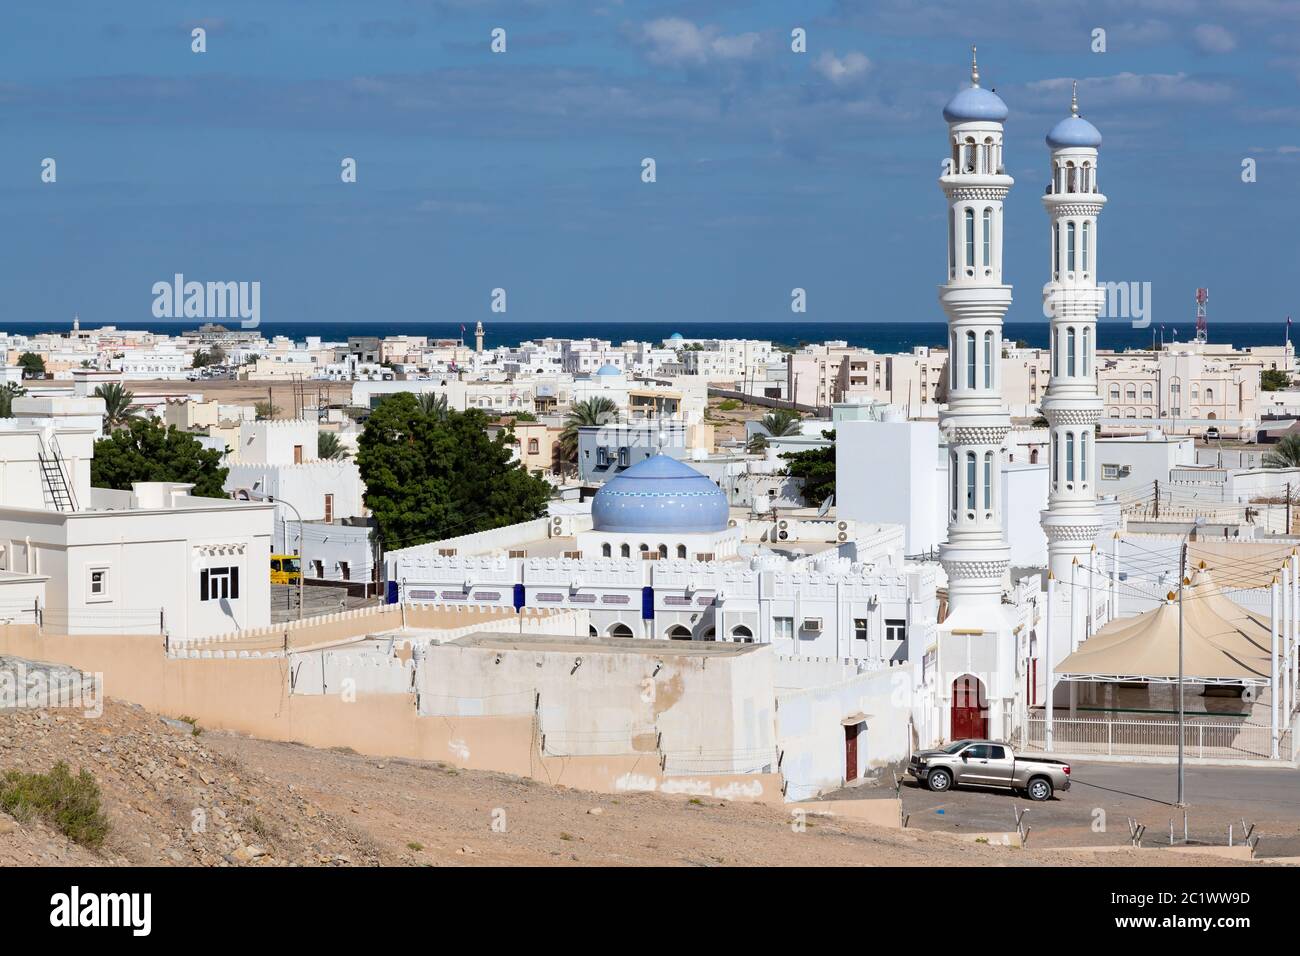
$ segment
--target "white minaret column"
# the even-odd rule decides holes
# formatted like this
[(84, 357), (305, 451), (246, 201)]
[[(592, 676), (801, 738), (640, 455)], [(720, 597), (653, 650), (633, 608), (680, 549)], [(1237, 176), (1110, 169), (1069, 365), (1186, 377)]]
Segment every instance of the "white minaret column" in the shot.
[(484, 343), (484, 328), (482, 322), (477, 321), (475, 331), (475, 348), (476, 354), (482, 354)]
[(1106, 201), (1097, 184), (1098, 148), (1102, 139), (1094, 126), (1078, 115), (1077, 90), (1071, 105), (1071, 116), (1057, 125), (1047, 137), (1051, 155), (1052, 178), (1043, 200), (1051, 224), (1049, 281), (1043, 286), (1044, 310), (1050, 321), (1052, 369), (1041, 411), (1049, 422), (1049, 507), (1042, 515), (1042, 526), (1049, 543), (1049, 565), (1058, 578), (1067, 575), (1075, 559), (1085, 560), (1102, 525), (1096, 505), (1096, 474), (1095, 427), (1103, 412), (1095, 370), (1096, 320), (1104, 299), (1096, 275), (1098, 217)]
[(1011, 424), (1001, 393), (1002, 320), (1012, 300), (1011, 287), (1002, 282), (1003, 202), (1014, 182), (1005, 172), (1002, 155), (1005, 106), (995, 93), (980, 89), (978, 68), (972, 55), (972, 86), (956, 95), (944, 112), (949, 126), (950, 164), (939, 181), (948, 203), (948, 279), (938, 292), (949, 326), (948, 404), (940, 419), (948, 441), (948, 538), (939, 555), (948, 577), (951, 616), (960, 620), (998, 607), (1009, 558), (1001, 494), (1003, 442)]

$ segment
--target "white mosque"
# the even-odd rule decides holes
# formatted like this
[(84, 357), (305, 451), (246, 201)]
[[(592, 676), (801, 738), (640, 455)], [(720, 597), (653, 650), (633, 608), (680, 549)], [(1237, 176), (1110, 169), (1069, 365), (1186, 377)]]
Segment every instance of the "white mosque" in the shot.
[[(1049, 630), (1058, 638), (1049, 651), (1055, 664), (1103, 621), (1105, 602), (1090, 613), (1062, 586), (1048, 615), (1041, 569), (1012, 569), (1007, 536), (1007, 512), (1016, 507), (1004, 482), (1005, 444), (1011, 426), (1000, 379), (1003, 322), (1013, 291), (1003, 279), (1003, 205), (1013, 185), (1003, 154), (1007, 105), (983, 85), (973, 57), (970, 83), (943, 108), (948, 128), (947, 162), (939, 183), (948, 206), (946, 280), (938, 292), (949, 326), (948, 404), (940, 422), (946, 441), (948, 538), (939, 555), (947, 586), (946, 609), (937, 593), (944, 583), (935, 564), (904, 560), (904, 527), (812, 515), (760, 516), (732, 507), (714, 482), (683, 462), (656, 454), (613, 477), (595, 494), (590, 512), (557, 513), (546, 519), (386, 553), (390, 600), (530, 608), (586, 609), (593, 638), (648, 638), (771, 644), (783, 658), (806, 657), (872, 670), (910, 662), (920, 694), (911, 702), (917, 744), (968, 736), (1007, 738), (1046, 693)], [(1097, 189), (1098, 131), (1078, 114), (1077, 100), (1048, 136), (1052, 177), (1043, 199), (1049, 216), (1051, 261), (1043, 296), (1051, 317), (1053, 376), (1042, 407), (1050, 425), (1049, 506), (1042, 514), (1053, 579), (1066, 584), (1106, 529), (1097, 509), (1093, 432), (1101, 410), (1093, 368), (1100, 295), (1096, 281), (1097, 219), (1106, 198)], [(598, 369), (595, 379), (613, 380), (623, 372), (613, 367)], [(851, 486), (840, 488), (840, 499), (870, 491)]]

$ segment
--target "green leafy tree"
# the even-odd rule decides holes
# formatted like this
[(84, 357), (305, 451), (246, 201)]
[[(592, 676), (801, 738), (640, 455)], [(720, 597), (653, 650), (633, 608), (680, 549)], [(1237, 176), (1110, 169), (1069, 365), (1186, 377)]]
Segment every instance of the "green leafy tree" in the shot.
[(798, 434), (800, 430), (799, 425), (801, 418), (797, 412), (789, 409), (778, 409), (762, 417), (759, 423), (765, 433), (756, 433), (750, 439), (746, 449), (751, 452), (760, 452), (768, 446), (768, 437), (781, 437)]
[(343, 446), (337, 434), (329, 431), (318, 431), (318, 457), (322, 459), (333, 460), (347, 459), (351, 456), (349, 450)]
[(104, 423), (106, 429), (111, 432), (128, 424), (138, 416), (128, 411), (134, 399), (134, 393), (128, 390), (121, 383), (107, 383), (97, 387), (92, 395), (103, 399), (105, 404)]
[(211, 355), (208, 351), (201, 349), (197, 349), (193, 355), (192, 360), (192, 368), (196, 369), (205, 367), (213, 363)]
[(1264, 391), (1274, 391), (1287, 389), (1290, 385), (1290, 379), (1286, 371), (1271, 369), (1261, 371), (1261, 389)]
[(785, 453), (780, 456), (787, 461), (786, 474), (803, 479), (802, 493), (805, 500), (810, 506), (820, 506), (827, 498), (835, 493), (836, 465), (835, 431), (823, 431), (824, 436), (830, 439), (831, 443), (828, 447), (812, 449), (800, 452)]
[(203, 497), (221, 498), (226, 496), (223, 485), (229, 470), (220, 465), (221, 453), (204, 447), (196, 438), (171, 426), (164, 426), (147, 418), (137, 418), (95, 443), (91, 472), (92, 486), (129, 491), (133, 482), (160, 481), (194, 483), (193, 494)]
[(617, 420), (618, 407), (611, 399), (601, 396), (591, 398), (572, 405), (566, 419), (566, 423), (558, 442), (562, 460), (570, 462), (577, 460), (578, 436), (580, 427), (604, 425)]
[(12, 403), (14, 398), (26, 394), (26, 390), (15, 383), (7, 383), (2, 387), (0, 387), (0, 418), (13, 418), (13, 413)]
[(1291, 468), (1300, 467), (1300, 435), (1288, 434), (1281, 438), (1274, 447), (1263, 456), (1263, 465), (1268, 468)]
[(274, 405), (268, 401), (260, 401), (255, 403), (255, 413), (257, 420), (268, 420), (273, 419), (280, 410), (279, 406)]
[(24, 352), (19, 356), (18, 365), (23, 369), (23, 378), (43, 378), (46, 373), (45, 361), (41, 356), (31, 352)]
[(544, 516), (551, 489), (547, 482), (528, 473), (513, 459), (505, 429), (493, 439), (486, 434), (487, 418), (480, 410), (451, 411), (444, 417), (425, 412), (413, 393), (398, 393), (382, 400), (370, 414), (359, 441), (358, 464), (366, 487), (365, 502), (375, 518), (379, 536), (385, 547), (404, 547), (495, 528)]

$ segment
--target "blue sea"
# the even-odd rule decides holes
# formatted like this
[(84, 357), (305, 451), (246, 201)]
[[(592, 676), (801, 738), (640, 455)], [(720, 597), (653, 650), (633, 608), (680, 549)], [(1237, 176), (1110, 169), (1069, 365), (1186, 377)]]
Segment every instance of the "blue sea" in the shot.
[[(942, 322), (758, 322), (752, 323), (683, 321), (665, 322), (499, 322), (485, 322), (486, 346), (515, 345), (523, 341), (547, 337), (570, 338), (598, 337), (618, 343), (627, 340), (658, 342), (679, 331), (686, 338), (757, 338), (788, 346), (836, 340), (881, 352), (907, 351), (916, 346), (942, 346), (946, 341), (946, 325)], [(318, 335), (327, 341), (344, 341), (350, 336), (418, 335), (434, 338), (460, 338), (461, 322), (408, 322), (358, 321), (309, 323), (262, 322), (257, 331), (268, 339), (281, 334), (300, 341), (307, 335)], [(1098, 347), (1110, 350), (1149, 348), (1158, 342), (1187, 341), (1194, 337), (1194, 323), (1134, 329), (1129, 322), (1101, 321), (1098, 325)], [(1211, 324), (1208, 340), (1240, 347), (1284, 344), (1287, 329), (1284, 322), (1240, 322)], [(1048, 322), (1006, 323), (1003, 339), (1038, 347), (1048, 347)], [(0, 322), (0, 334), (28, 334), (69, 331), (72, 323)], [(117, 323), (119, 329), (143, 329), (172, 334), (195, 329), (200, 322), (153, 320), (143, 323)], [(472, 342), (473, 323), (466, 321), (466, 340)]]

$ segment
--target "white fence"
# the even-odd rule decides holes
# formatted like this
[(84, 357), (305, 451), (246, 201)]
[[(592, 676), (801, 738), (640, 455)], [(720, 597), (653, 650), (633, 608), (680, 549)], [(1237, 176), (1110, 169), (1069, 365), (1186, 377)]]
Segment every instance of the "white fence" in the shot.
[[(1054, 749), (1060, 752), (1112, 756), (1176, 756), (1179, 724), (1176, 716), (1119, 712), (1113, 715), (1091, 715), (1053, 718)], [(1235, 759), (1270, 759), (1272, 750), (1271, 728), (1246, 719), (1219, 715), (1190, 715), (1185, 717), (1183, 734), (1184, 754), (1192, 758)], [(1029, 737), (1026, 749), (1042, 751), (1045, 746), (1045, 716), (1033, 713), (1028, 720)], [(1292, 730), (1279, 727), (1279, 755), (1286, 759), (1292, 752)]]

